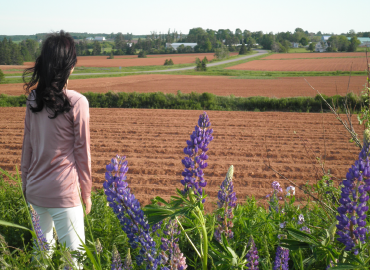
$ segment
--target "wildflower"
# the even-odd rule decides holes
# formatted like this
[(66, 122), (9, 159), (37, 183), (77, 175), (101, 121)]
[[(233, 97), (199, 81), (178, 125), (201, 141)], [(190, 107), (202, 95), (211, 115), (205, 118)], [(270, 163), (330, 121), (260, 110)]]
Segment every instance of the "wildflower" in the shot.
[(282, 222), (284, 223), (280, 223), (279, 225), (281, 229), (285, 228), (286, 224), (286, 222)]
[(0, 248), (2, 248), (4, 256), (5, 255), (11, 255), (8, 249), (8, 244), (3, 236), (3, 235), (0, 234)]
[[(280, 182), (274, 181), (272, 184), (273, 191), (271, 192), (270, 196), (269, 207), (270, 211), (274, 210), (277, 214), (279, 211), (278, 196), (277, 196), (279, 192), (282, 192), (282, 189), (279, 183)], [(279, 198), (281, 198), (280, 196)]]
[(62, 251), (62, 258), (61, 258), (63, 270), (73, 270), (73, 267), (72, 267), (74, 264), (73, 259), (71, 255), (68, 250), (64, 250), (66, 251)]
[[(111, 270), (120, 270), (124, 269), (122, 268), (121, 258), (119, 253), (115, 245), (113, 245), (112, 258)], [(125, 269), (129, 269), (130, 268), (123, 268)]]
[(353, 249), (359, 241), (365, 244), (365, 238), (368, 231), (366, 227), (366, 213), (369, 209), (367, 202), (369, 198), (368, 192), (370, 191), (370, 168), (368, 154), (369, 156), (369, 143), (365, 140), (364, 145), (359, 155), (359, 159), (355, 163), (349, 170), (346, 176), (346, 178), (342, 183), (342, 189), (341, 197), (339, 201), (341, 205), (337, 208), (338, 214), (336, 218), (340, 222), (337, 225), (337, 233), (340, 237), (336, 239), (345, 245), (345, 250), (349, 251)]
[[(161, 244), (162, 254), (162, 264), (169, 264), (169, 268), (165, 267), (168, 269), (179, 270), (183, 270), (187, 268), (186, 259), (181, 252), (178, 244), (179, 238), (177, 237), (180, 233), (180, 230), (178, 230), (178, 224), (176, 220), (170, 220), (167, 224), (163, 232), (169, 239), (163, 238), (161, 239), (162, 245)], [(166, 251), (168, 251), (169, 255), (167, 258)], [(162, 268), (162, 270), (164, 269), (166, 268)]]
[[(184, 153), (188, 156), (183, 159), (182, 162), (185, 168), (181, 175), (185, 178), (180, 182), (185, 186), (183, 191), (184, 195), (190, 189), (200, 198), (203, 194), (203, 189), (207, 183), (204, 178), (203, 168), (204, 170), (208, 165), (206, 161), (208, 159), (208, 155), (206, 155), (208, 145), (213, 139), (213, 135), (212, 137), (213, 130), (209, 128), (211, 124), (208, 116), (206, 112), (205, 112), (199, 116), (198, 124), (187, 142), (187, 147), (184, 148)], [(199, 150), (202, 152), (198, 155)]]
[(234, 226), (232, 221), (233, 217), (233, 210), (236, 206), (236, 201), (237, 199), (234, 191), (233, 190), (233, 184), (232, 180), (233, 172), (233, 165), (231, 165), (226, 175), (225, 179), (222, 183), (218, 192), (218, 199), (217, 203), (219, 208), (223, 210), (223, 213), (217, 216), (217, 219), (220, 223), (216, 229), (214, 235), (216, 240), (220, 242), (221, 240), (221, 233), (224, 233), (227, 238), (233, 238), (233, 233), (230, 228)]
[(96, 244), (95, 245), (97, 254), (100, 254), (102, 252), (102, 248), (103, 249), (101, 244), (98, 238), (97, 237)]
[(135, 249), (140, 246), (140, 250), (136, 260), (139, 266), (145, 263), (150, 269), (156, 269), (161, 259), (157, 254), (156, 248), (156, 244), (150, 234), (150, 228), (147, 219), (142, 210), (139, 202), (131, 192), (126, 181), (126, 174), (128, 170), (127, 163), (124, 157), (117, 156), (111, 159), (111, 163), (106, 166), (107, 171), (105, 175), (106, 180), (103, 185), (109, 206), (111, 207), (119, 220), (123, 230), (127, 234), (129, 243), (132, 248)]
[(256, 249), (255, 243), (251, 235), (247, 247), (249, 247), (249, 249), (246, 255), (247, 263), (246, 265), (247, 269), (253, 269), (257, 270), (259, 269), (258, 264), (259, 264), (258, 259), (259, 259), (258, 252), (257, 247)]
[(291, 186), (288, 186), (286, 190), (287, 193), (286, 196), (290, 196), (292, 195), (290, 194), (295, 195), (295, 187)]
[(39, 249), (39, 248), (44, 251), (49, 251), (50, 248), (48, 243), (43, 233), (39, 224), (39, 217), (37, 213), (32, 206), (31, 204), (30, 207), (31, 212), (33, 227), (34, 227), (36, 236), (37, 238), (37, 242), (34, 240), (36, 248)]
[(300, 228), (300, 232), (301, 231), (308, 233), (311, 233), (310, 229), (306, 226), (304, 226)]
[(300, 214), (298, 218), (297, 224), (303, 224), (304, 220), (304, 218), (303, 214)]
[(277, 192), (282, 192), (282, 189), (279, 182), (275, 181), (272, 183), (273, 190)]
[(124, 262), (123, 269), (127, 270), (131, 270), (133, 269), (132, 265), (132, 261), (130, 253), (130, 249), (128, 249), (128, 252), (125, 258)]
[(273, 270), (288, 270), (289, 268), (288, 264), (289, 258), (289, 249), (288, 249), (278, 246), (276, 253), (275, 260), (273, 266)]

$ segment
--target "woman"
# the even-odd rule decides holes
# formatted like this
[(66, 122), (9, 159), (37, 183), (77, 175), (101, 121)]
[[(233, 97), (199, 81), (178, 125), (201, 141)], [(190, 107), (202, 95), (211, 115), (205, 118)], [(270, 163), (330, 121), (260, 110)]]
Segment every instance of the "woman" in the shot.
[[(68, 79), (77, 62), (76, 52), (73, 38), (68, 34), (61, 31), (49, 36), (43, 44), (41, 54), (36, 61), (34, 67), (25, 70), (23, 77), (26, 91), (29, 95), (27, 104), (21, 164), (22, 178), (22, 186), (27, 202), (33, 206), (40, 219), (40, 226), (47, 240), (52, 245), (56, 244), (53, 238), (53, 226), (55, 227), (60, 243), (65, 243), (67, 248), (76, 251), (80, 243), (78, 236), (85, 242), (84, 223), (84, 217), (79, 192), (86, 207), (86, 213), (91, 212), (91, 189), (92, 183), (91, 172), (89, 117), (89, 105), (87, 99), (82, 95), (74, 91), (67, 89)], [(27, 83), (25, 78), (28, 74), (32, 75)]]

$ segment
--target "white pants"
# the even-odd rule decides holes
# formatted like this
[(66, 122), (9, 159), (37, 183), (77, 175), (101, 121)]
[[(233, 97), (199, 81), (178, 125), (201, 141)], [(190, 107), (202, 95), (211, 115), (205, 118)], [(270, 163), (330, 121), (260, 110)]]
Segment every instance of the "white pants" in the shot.
[(39, 217), (39, 221), (40, 227), (45, 237), (51, 248), (55, 245), (55, 240), (53, 237), (53, 227), (55, 227), (58, 237), (59, 243), (65, 243), (67, 248), (73, 251), (78, 249), (78, 248), (81, 243), (80, 238), (79, 240), (78, 235), (85, 244), (84, 217), (82, 205), (74, 207), (68, 208), (48, 208), (32, 205), (34, 209), (37, 213)]

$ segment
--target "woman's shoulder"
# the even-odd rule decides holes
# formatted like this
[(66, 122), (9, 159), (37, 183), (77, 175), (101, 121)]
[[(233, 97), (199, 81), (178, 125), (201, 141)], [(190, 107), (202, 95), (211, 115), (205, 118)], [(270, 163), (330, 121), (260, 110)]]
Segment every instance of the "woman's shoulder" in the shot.
[(66, 92), (67, 97), (68, 97), (71, 102), (72, 106), (73, 106), (77, 103), (86, 103), (87, 101), (86, 97), (84, 96), (80, 93), (76, 91), (67, 89)]

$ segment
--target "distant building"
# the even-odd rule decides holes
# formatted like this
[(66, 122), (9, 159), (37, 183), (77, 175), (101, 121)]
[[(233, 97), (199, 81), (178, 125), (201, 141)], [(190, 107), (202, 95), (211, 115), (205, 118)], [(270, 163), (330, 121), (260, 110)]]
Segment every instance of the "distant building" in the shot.
[(299, 47), (299, 43), (293, 42), (291, 44), (293, 49), (294, 48), (298, 48)]
[(105, 37), (101, 37), (97, 36), (97, 38), (96, 36), (94, 40), (97, 41), (105, 41), (106, 40)]
[(327, 42), (321, 41), (319, 42), (317, 42), (315, 46), (315, 52), (325, 52), (328, 47), (328, 46)]
[(184, 47), (191, 46), (189, 47), (193, 48), (198, 44), (196, 43), (166, 43), (166, 48), (172, 48), (176, 50), (177, 50), (178, 47), (182, 45), (184, 45)]
[[(370, 38), (368, 37), (357, 37), (357, 39), (361, 42), (359, 46), (360, 47), (370, 47)], [(347, 37), (348, 40), (352, 39), (350, 38), (352, 37)]]
[(86, 40), (93, 40), (93, 37), (87, 37)]
[(332, 36), (327, 35), (323, 35), (321, 39), (321, 41), (325, 42), (329, 41), (327, 40)]

